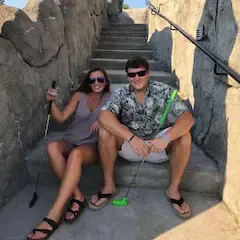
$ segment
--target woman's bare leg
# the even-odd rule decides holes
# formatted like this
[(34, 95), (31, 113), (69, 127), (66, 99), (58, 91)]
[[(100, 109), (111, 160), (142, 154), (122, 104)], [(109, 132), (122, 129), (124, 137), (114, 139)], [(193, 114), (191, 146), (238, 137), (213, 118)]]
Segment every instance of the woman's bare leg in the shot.
[[(77, 185), (80, 179), (82, 170), (82, 164), (92, 164), (95, 160), (96, 153), (96, 148), (90, 145), (84, 145), (74, 148), (70, 153), (67, 162), (66, 169), (64, 173), (59, 191), (56, 200), (47, 215), (47, 217), (57, 222), (59, 221), (62, 215), (64, 207), (69, 198), (72, 196), (73, 192)], [(38, 239), (46, 236), (46, 234), (40, 232), (36, 232), (35, 234), (32, 233), (28, 236), (33, 239)], [(42, 222), (37, 228), (42, 229), (47, 229), (51, 230), (51, 228), (46, 222)]]
[[(71, 151), (74, 147), (71, 143), (65, 140), (60, 140), (56, 141), (52, 141), (47, 144), (47, 150), (49, 162), (53, 170), (56, 174), (58, 177), (61, 181), (65, 171), (67, 160), (66, 162), (67, 157)], [(73, 193), (73, 197), (83, 197), (78, 187), (77, 186)]]

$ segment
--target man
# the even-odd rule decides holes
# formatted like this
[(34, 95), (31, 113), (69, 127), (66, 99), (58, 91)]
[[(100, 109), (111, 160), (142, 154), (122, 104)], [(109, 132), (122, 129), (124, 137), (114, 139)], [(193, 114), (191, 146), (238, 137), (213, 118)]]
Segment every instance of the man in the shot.
[(173, 90), (170, 86), (156, 81), (149, 81), (150, 74), (148, 61), (140, 57), (132, 57), (126, 64), (125, 69), (127, 73), (129, 82), (123, 89), (116, 90), (110, 98), (102, 108), (99, 116), (99, 120), (102, 126), (99, 136), (99, 149), (104, 175), (104, 186), (100, 193), (93, 196), (89, 203), (89, 207), (93, 210), (97, 210), (103, 207), (107, 203), (109, 199), (115, 195), (117, 190), (114, 181), (114, 166), (117, 153), (128, 161), (141, 161), (144, 157), (148, 162), (160, 163), (169, 159), (166, 150), (170, 157), (170, 167), (171, 171), (170, 182), (166, 195), (170, 201), (174, 211), (180, 218), (189, 218), (191, 215), (191, 209), (181, 196), (179, 192), (179, 185), (190, 156), (191, 142), (190, 130), (194, 122), (192, 115), (177, 96), (174, 101), (164, 124), (160, 127), (160, 119), (172, 94)]

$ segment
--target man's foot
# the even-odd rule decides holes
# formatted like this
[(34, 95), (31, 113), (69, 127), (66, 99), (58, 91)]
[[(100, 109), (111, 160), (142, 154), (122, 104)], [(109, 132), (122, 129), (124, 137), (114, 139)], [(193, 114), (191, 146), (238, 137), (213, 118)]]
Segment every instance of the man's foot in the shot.
[(61, 216), (59, 216), (52, 214), (47, 214), (49, 215), (45, 218), (44, 219), (42, 223), (28, 235), (28, 240), (33, 240), (31, 239), (38, 240), (44, 240), (48, 239), (55, 230), (59, 227), (61, 219)]
[(92, 197), (88, 204), (90, 209), (94, 210), (98, 210), (105, 206), (108, 201), (114, 196), (116, 195), (117, 191), (116, 185), (112, 187), (104, 187), (101, 191), (94, 195)]
[(191, 215), (191, 210), (189, 206), (181, 196), (179, 192), (177, 191), (170, 191), (169, 188), (166, 192), (166, 195), (170, 202), (171, 202), (173, 209), (178, 216), (185, 219), (185, 218), (189, 218)]
[(65, 215), (65, 219), (64, 220), (69, 223), (70, 223), (77, 219), (80, 215), (84, 209), (86, 204), (83, 196), (79, 198), (73, 197), (73, 198), (70, 202), (69, 206)]

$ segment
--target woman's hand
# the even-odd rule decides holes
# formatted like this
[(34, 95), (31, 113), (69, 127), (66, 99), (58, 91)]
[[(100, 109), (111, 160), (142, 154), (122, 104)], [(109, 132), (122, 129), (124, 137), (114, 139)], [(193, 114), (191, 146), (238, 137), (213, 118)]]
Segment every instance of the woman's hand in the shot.
[(52, 88), (48, 89), (47, 96), (46, 97), (48, 101), (56, 101), (56, 99), (59, 94), (59, 88), (58, 87), (55, 89)]
[(100, 124), (97, 120), (92, 124), (91, 128), (90, 132), (91, 130), (91, 133), (97, 134), (99, 130), (101, 125)]

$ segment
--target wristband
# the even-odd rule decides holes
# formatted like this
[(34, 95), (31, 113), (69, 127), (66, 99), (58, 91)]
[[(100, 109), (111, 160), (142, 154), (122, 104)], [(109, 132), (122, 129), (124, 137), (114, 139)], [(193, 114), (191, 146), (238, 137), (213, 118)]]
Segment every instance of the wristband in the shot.
[(170, 143), (170, 141), (169, 137), (164, 134), (160, 137), (168, 143)]
[(134, 133), (129, 140), (127, 140), (128, 143), (132, 142), (130, 141), (135, 137)]

